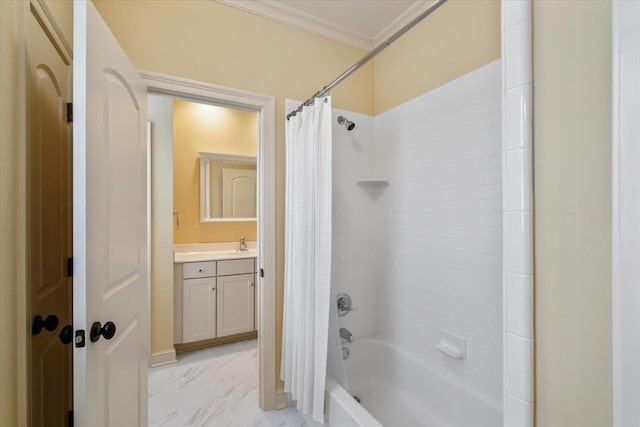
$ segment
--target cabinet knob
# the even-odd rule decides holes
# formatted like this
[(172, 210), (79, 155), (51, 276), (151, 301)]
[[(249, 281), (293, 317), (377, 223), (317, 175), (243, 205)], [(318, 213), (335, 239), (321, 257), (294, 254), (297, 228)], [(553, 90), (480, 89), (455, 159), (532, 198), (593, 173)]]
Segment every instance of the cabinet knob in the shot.
[(251, 281), (250, 286), (254, 286), (254, 282), (252, 282)]
[(212, 287), (212, 290), (215, 290), (215, 287)]

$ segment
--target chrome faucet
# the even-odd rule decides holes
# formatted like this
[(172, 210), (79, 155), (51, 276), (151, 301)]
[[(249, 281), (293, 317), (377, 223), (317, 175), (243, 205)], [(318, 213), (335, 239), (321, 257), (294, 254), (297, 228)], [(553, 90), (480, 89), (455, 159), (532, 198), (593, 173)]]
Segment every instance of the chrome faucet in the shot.
[(248, 251), (248, 249), (245, 237), (241, 237), (240, 239), (239, 246), (239, 251)]
[(347, 329), (345, 328), (341, 328), (340, 327), (339, 332), (341, 339), (348, 341), (350, 343), (354, 342), (353, 341), (352, 333)]

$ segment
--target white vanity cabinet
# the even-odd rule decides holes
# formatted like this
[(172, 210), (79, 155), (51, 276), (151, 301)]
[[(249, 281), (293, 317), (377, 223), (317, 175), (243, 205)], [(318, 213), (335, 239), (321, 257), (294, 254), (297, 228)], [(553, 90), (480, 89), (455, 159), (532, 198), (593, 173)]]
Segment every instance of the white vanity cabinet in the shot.
[(255, 289), (256, 277), (255, 258), (234, 259), (176, 263), (174, 280), (175, 320), (175, 344), (185, 344), (203, 341), (255, 331)]

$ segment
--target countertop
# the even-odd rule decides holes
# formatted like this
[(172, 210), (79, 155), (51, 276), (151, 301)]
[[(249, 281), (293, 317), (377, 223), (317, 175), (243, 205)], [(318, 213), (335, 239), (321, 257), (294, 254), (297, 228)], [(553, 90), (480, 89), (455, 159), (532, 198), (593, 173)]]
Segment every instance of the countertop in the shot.
[(174, 263), (226, 260), (253, 258), (257, 258), (257, 246), (256, 242), (247, 242), (248, 251), (239, 251), (239, 242), (226, 242), (224, 243), (185, 244), (178, 244), (174, 245)]

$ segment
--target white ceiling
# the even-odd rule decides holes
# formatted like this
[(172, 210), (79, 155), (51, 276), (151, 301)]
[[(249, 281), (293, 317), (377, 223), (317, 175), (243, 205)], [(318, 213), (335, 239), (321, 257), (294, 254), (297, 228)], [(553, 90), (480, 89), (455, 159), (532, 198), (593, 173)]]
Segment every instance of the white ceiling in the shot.
[(220, 2), (256, 14), (366, 50), (372, 49), (432, 4), (434, 0), (216, 0)]

